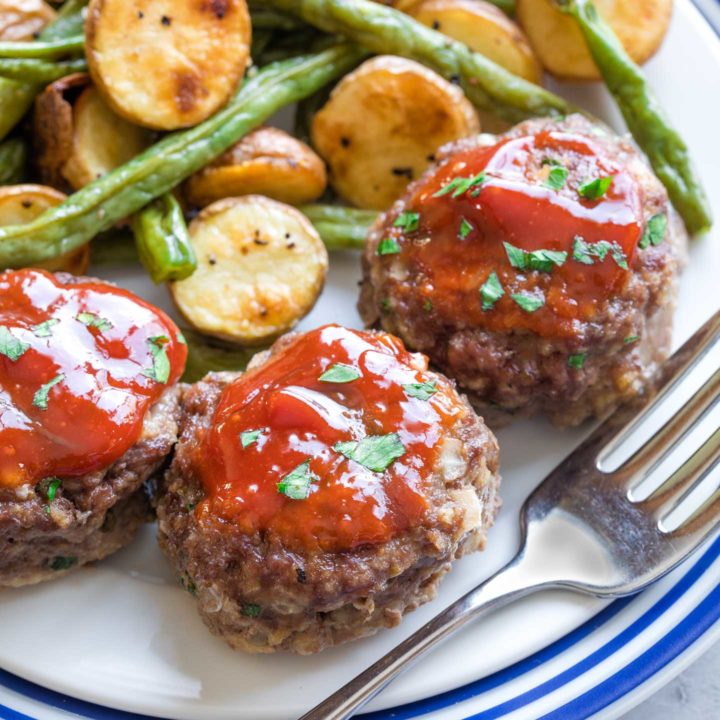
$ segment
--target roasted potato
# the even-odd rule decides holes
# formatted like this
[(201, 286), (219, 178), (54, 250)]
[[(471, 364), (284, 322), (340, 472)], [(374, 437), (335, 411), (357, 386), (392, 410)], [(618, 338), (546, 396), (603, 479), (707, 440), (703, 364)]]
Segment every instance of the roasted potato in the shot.
[(423, 0), (413, 8), (411, 15), (421, 23), (465, 44), (475, 51), (479, 52), (511, 72), (532, 82), (539, 83), (542, 76), (541, 67), (521, 29), (496, 6), (482, 0)]
[(25, 41), (32, 40), (56, 15), (55, 11), (43, 0), (0, 0), (0, 41)]
[(323, 286), (328, 264), (327, 252), (316, 231), (303, 214), (294, 208), (262, 196), (253, 195), (237, 198), (227, 198), (208, 205), (190, 224), (189, 230), (198, 262), (197, 270), (188, 278), (168, 285), (176, 306), (192, 327), (205, 334), (244, 345), (262, 344), (289, 330), (313, 307)]
[(73, 75), (52, 83), (36, 99), (34, 119), (34, 136), (36, 165), (43, 181), (56, 187), (76, 190), (131, 159), (145, 148), (151, 140), (150, 131), (131, 124), (113, 112), (104, 101), (97, 89), (92, 86), (87, 75)]
[[(579, 80), (598, 80), (600, 76), (582, 35), (574, 20), (557, 8), (554, 0), (516, 0), (516, 16), (527, 34), (530, 42), (545, 69), (559, 78)], [(650, 58), (659, 47), (668, 27), (672, 11), (672, 0), (638, 0), (631, 2), (624, 0), (596, 0), (595, 5), (598, 11), (614, 30), (625, 49), (636, 63), (642, 64)]]
[(191, 204), (202, 207), (222, 198), (254, 194), (263, 195), (293, 205), (309, 203), (319, 198), (326, 189), (327, 177), (324, 163), (310, 147), (281, 130), (270, 127), (261, 127), (247, 135), (212, 163), (192, 176), (185, 185), (185, 196)]
[(432, 161), (434, 152), (444, 143), (477, 133), (480, 125), (476, 112), (461, 90), (432, 71), (413, 61), (393, 56), (379, 56), (365, 62), (336, 86), (327, 102), (314, 117), (311, 129), (312, 143), (328, 164), (330, 171), (330, 182), (339, 194), (356, 206), (369, 209), (385, 209), (400, 196), (409, 182), (420, 175)]
[(131, 122), (154, 129), (167, 130), (195, 125), (208, 117), (227, 102), (243, 75), (249, 59), (250, 19), (245, 0), (214, 0), (210, 2), (179, 2), (171, 0), (91, 0), (85, 27), (87, 60), (93, 80), (113, 110)]
[[(62, 203), (67, 196), (51, 187), (31, 184), (4, 186), (0, 187), (0, 226), (4, 226), (28, 223), (48, 209)], [(79, 248), (38, 266), (44, 269), (52, 271), (65, 271), (78, 275), (86, 272), (89, 264), (90, 253), (89, 243)]]

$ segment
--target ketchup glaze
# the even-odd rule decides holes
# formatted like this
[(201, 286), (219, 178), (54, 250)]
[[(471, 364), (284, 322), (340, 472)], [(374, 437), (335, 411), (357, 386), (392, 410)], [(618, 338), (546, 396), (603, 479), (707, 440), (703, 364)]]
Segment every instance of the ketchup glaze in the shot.
[[(443, 436), (467, 411), (448, 381), (428, 374), (426, 357), (408, 353), (398, 339), (388, 334), (357, 331), (329, 324), (300, 336), (272, 355), (265, 364), (235, 380), (223, 390), (209, 430), (198, 447), (194, 460), (208, 496), (195, 510), (197, 519), (220, 518), (249, 536), (259, 531), (279, 537), (286, 547), (302, 551), (343, 552), (364, 544), (382, 543), (423, 521), (429, 506), (427, 480), (437, 460)], [(395, 434), (402, 452), (383, 471), (374, 471), (339, 452), (336, 444)], [(295, 499), (282, 492), (283, 480), (300, 466), (313, 475), (305, 498)], [(327, 371), (339, 365), (351, 380), (335, 382), (321, 380)], [(431, 393), (427, 399), (412, 396), (413, 386), (430, 382)]]
[(11, 488), (34, 483), (48, 477), (78, 476), (107, 468), (139, 439), (146, 411), (169, 385), (180, 379), (188, 351), (175, 324), (161, 311), (124, 290), (99, 282), (62, 282), (46, 271), (26, 269), (0, 273), (0, 488)]

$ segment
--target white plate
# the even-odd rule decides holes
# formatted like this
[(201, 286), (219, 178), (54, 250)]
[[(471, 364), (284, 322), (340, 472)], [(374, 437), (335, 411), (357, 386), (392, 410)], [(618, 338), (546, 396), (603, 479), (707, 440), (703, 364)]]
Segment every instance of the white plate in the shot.
[[(0, 593), (0, 668), (0, 717), (41, 719), (74, 716), (109, 719), (131, 717), (105, 707), (179, 720), (292, 720), (328, 694), (510, 558), (517, 547), (517, 510), (533, 486), (577, 444), (587, 430), (557, 431), (542, 420), (519, 423), (501, 432), (504, 510), (491, 534), (487, 552), (463, 559), (444, 582), (438, 599), (409, 616), (398, 629), (311, 657), (249, 656), (234, 652), (208, 633), (195, 612), (193, 598), (181, 591), (157, 547), (152, 526), (145, 529), (131, 546), (107, 561), (52, 583)], [(602, 717), (614, 717), (637, 696), (637, 687), (654, 687), (719, 633), (713, 625), (720, 614), (719, 541), (642, 596), (607, 605), (596, 600), (558, 592), (531, 597), (470, 628), (432, 654), (373, 701), (374, 718), (540, 718), (585, 718), (615, 703)], [(689, 0), (679, 0), (669, 34), (660, 53), (645, 67), (659, 95), (688, 142), (720, 217), (720, 146), (716, 112), (720, 89), (720, 41)], [(676, 344), (682, 341), (719, 306), (720, 232), (694, 242), (683, 282), (676, 322)], [(325, 294), (301, 327), (309, 328), (330, 320), (360, 327), (355, 307), (358, 259), (352, 254), (334, 254)], [(618, 115), (601, 86), (559, 87), (560, 92), (621, 128)], [(165, 290), (152, 287), (139, 271), (128, 269), (111, 277), (167, 309)], [(716, 428), (720, 413), (707, 419)]]

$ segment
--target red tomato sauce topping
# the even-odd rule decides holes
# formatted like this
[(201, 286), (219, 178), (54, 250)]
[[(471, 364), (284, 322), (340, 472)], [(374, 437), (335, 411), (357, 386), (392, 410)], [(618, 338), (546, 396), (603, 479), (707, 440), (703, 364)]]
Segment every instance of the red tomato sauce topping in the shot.
[[(427, 479), (436, 462), (444, 433), (467, 411), (447, 381), (429, 378), (426, 357), (408, 353), (397, 338), (383, 333), (375, 334), (329, 325), (304, 334), (273, 356), (266, 364), (236, 380), (224, 389), (210, 429), (199, 447), (198, 463), (208, 498), (196, 510), (197, 517), (221, 517), (246, 534), (265, 531), (278, 536), (288, 548), (343, 552), (364, 544), (382, 543), (422, 521), (428, 509)], [(293, 474), (301, 479), (295, 487), (287, 477)]]
[(106, 469), (139, 439), (146, 411), (168, 385), (176, 382), (183, 372), (187, 350), (174, 323), (161, 311), (124, 290), (99, 282), (62, 284), (49, 272), (30, 269), (0, 273), (0, 487), (16, 487), (50, 477), (71, 477)]
[[(396, 224), (387, 235), (399, 244), (402, 260), (419, 281), (417, 287), (398, 288), (398, 292), (421, 296), (421, 302), (452, 323), (460, 316), (472, 325), (497, 331), (528, 330), (546, 337), (571, 336), (575, 321), (591, 321), (600, 303), (623, 286), (631, 270), (642, 228), (642, 190), (637, 181), (590, 136), (547, 129), (531, 136), (503, 140), (490, 147), (477, 147), (460, 151), (416, 189), (406, 209), (419, 215), (418, 229), (408, 232)], [(527, 252), (546, 250), (566, 253), (565, 259), (544, 271), (512, 266), (505, 243)], [(483, 303), (480, 289), (495, 272), (504, 293), (493, 303)], [(436, 195), (458, 178), (472, 178), (484, 171), (484, 179), (453, 197), (452, 191)], [(608, 188), (595, 198), (590, 187), (582, 193), (585, 182), (613, 178)], [(531, 298), (524, 308), (511, 296), (521, 294)], [(586, 262), (579, 261), (573, 252), (579, 252)]]

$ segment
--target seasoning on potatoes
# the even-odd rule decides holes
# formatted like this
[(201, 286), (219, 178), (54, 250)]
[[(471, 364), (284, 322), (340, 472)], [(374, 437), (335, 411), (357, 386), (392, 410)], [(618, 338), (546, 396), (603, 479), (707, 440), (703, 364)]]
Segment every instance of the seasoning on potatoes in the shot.
[[(553, 0), (516, 0), (516, 14), (542, 64), (547, 71), (560, 78), (580, 80), (600, 80), (600, 75), (580, 31), (572, 17), (563, 13)], [(638, 0), (634, 3), (623, 0), (596, 0), (595, 6), (602, 17), (613, 29), (627, 52), (636, 63), (641, 64), (648, 60), (658, 49), (667, 31), (672, 11), (672, 0)]]
[(0, 0), (0, 41), (28, 41), (33, 39), (49, 22), (55, 18), (56, 13), (44, 0)]
[(254, 194), (263, 195), (294, 206), (312, 202), (320, 197), (325, 190), (327, 182), (325, 166), (322, 160), (310, 147), (281, 130), (270, 127), (261, 127), (248, 134), (212, 163), (193, 175), (185, 185), (185, 196), (191, 204), (202, 207), (222, 198)]
[[(50, 187), (32, 184), (0, 186), (0, 226), (19, 225), (29, 223), (48, 209), (56, 206), (66, 200), (66, 195)], [(36, 266), (51, 271), (64, 271), (79, 275), (83, 274), (87, 271), (90, 256), (89, 243), (60, 256)]]
[(312, 309), (323, 286), (328, 265), (327, 252), (316, 231), (302, 213), (292, 207), (258, 195), (236, 198), (226, 198), (207, 206), (190, 224), (189, 231), (197, 259), (197, 268), (191, 277), (168, 285), (176, 306), (192, 327), (205, 334), (241, 344), (251, 345), (264, 343), (289, 330)]
[(482, 0), (422, 0), (411, 12), (412, 16), (421, 23), (464, 43), (473, 50), (479, 52), (511, 72), (532, 82), (539, 83), (542, 75), (541, 67), (521, 29), (496, 6)]
[(150, 143), (151, 135), (149, 131), (128, 122), (110, 109), (85, 74), (75, 74), (52, 83), (36, 98), (34, 120), (35, 163), (44, 182), (63, 189), (78, 189), (136, 156)]
[(479, 121), (476, 112), (461, 90), (432, 71), (413, 61), (393, 56), (379, 56), (367, 61), (341, 81), (333, 91), (328, 101), (315, 116), (311, 130), (312, 143), (329, 165), (331, 183), (337, 192), (354, 205), (370, 209), (385, 209), (401, 194), (409, 182), (420, 176), (432, 161), (436, 150), (447, 142), (478, 133)]
[(210, 116), (227, 102), (244, 74), (249, 59), (250, 19), (245, 0), (216, 0), (212, 2), (178, 2), (174, 0), (91, 0), (85, 28), (88, 64), (94, 81), (114, 110), (132, 122), (155, 129), (168, 130), (195, 125)]

